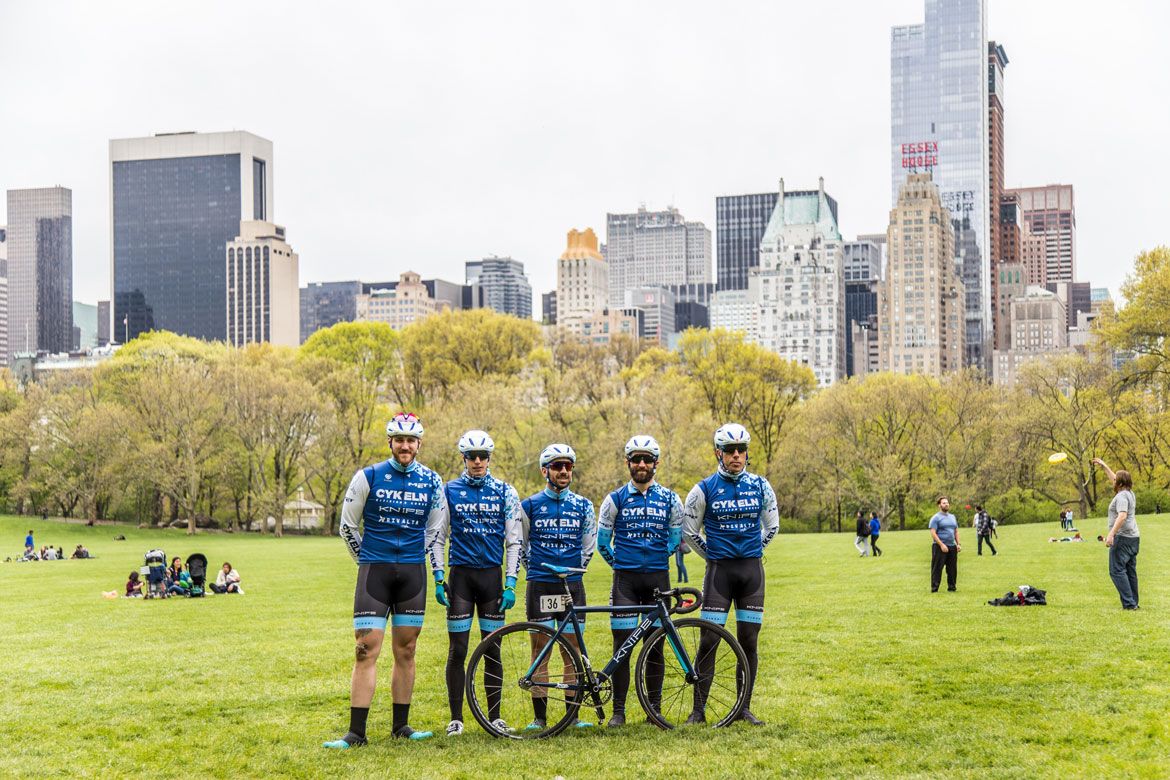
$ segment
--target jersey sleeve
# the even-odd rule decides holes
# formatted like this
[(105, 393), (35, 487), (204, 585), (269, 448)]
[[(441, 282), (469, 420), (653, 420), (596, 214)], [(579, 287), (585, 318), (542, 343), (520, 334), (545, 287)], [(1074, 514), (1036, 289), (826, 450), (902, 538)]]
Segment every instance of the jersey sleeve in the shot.
[(433, 572), (444, 570), (444, 553), (449, 533), (450, 519), (445, 487), (441, 479), (435, 474), (435, 484), (426, 525), (425, 538), (425, 545), (429, 561)]
[(582, 545), (581, 568), (587, 568), (596, 548), (597, 536), (597, 525), (594, 506), (591, 501), (584, 499), (585, 509), (582, 527)]
[(614, 553), (612, 545), (612, 538), (617, 512), (616, 504), (612, 493), (607, 495), (601, 506), (598, 516), (598, 541), (597, 550), (604, 560), (612, 567), (614, 562)]
[(683, 528), (684, 535), (690, 545), (699, 556), (705, 559), (707, 558), (707, 547), (703, 533), (703, 520), (706, 509), (706, 499), (701, 483), (695, 485), (689, 493), (684, 505)]
[(761, 538), (763, 547), (767, 546), (777, 533), (779, 528), (778, 505), (774, 491), (767, 479), (761, 478), (762, 509), (760, 514)]
[(369, 492), (370, 486), (364, 470), (358, 470), (352, 479), (347, 489), (342, 506), (339, 533), (355, 562), (359, 561), (362, 541), (362, 536), (360, 530), (361, 517)]
[(517, 491), (511, 485), (507, 485), (505, 499), (505, 576), (518, 577), (523, 533), (523, 522), (526, 517), (521, 507)]
[(531, 503), (527, 500), (522, 500), (519, 506), (520, 546), (519, 550), (521, 563), (527, 571), (529, 564), (530, 540), (530, 522), (529, 513), (531, 510)]

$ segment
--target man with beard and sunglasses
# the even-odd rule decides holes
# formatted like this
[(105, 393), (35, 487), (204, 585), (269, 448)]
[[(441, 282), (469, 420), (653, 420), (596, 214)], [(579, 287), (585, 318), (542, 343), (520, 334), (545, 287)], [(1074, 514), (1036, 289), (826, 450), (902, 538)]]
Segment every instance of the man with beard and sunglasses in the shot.
[[(758, 639), (764, 612), (765, 580), (762, 560), (763, 550), (778, 531), (779, 524), (777, 503), (773, 489), (765, 478), (747, 471), (750, 434), (741, 424), (727, 423), (715, 431), (714, 440), (717, 471), (697, 484), (689, 493), (685, 505), (684, 534), (697, 553), (707, 561), (703, 590), (701, 617), (723, 626), (733, 602), (735, 607), (737, 638), (748, 658), (751, 682), (755, 682), (758, 665)], [(687, 723), (705, 723), (703, 698), (696, 693), (695, 707)], [(739, 719), (754, 725), (764, 725), (750, 710), (750, 691)], [(701, 641), (698, 655), (706, 653)]]
[(433, 555), (433, 539), (449, 522), (443, 482), (438, 474), (416, 461), (424, 431), (420, 420), (412, 413), (398, 413), (386, 426), (391, 459), (359, 470), (349, 484), (341, 513), (340, 534), (358, 566), (353, 618), (356, 657), (351, 684), (350, 729), (343, 738), (324, 743), (325, 748), (344, 749), (367, 745), (366, 724), (376, 685), (376, 664), (390, 623), (393, 657), (392, 678), (393, 724), (393, 737), (415, 740), (429, 738), (432, 732), (416, 731), (407, 724), (415, 679), (415, 650), (424, 619), (426, 600), (426, 561), (429, 551), (432, 571), (442, 570), (442, 559)]
[[(653, 437), (638, 434), (625, 444), (625, 456), (631, 481), (607, 495), (601, 507), (598, 522), (598, 552), (613, 569), (610, 604), (616, 606), (654, 604), (656, 590), (669, 590), (669, 560), (680, 544), (683, 518), (683, 506), (676, 493), (655, 482), (655, 476), (661, 449)], [(629, 664), (632, 649), (615, 671), (613, 678), (613, 712), (607, 726), (618, 727), (625, 725), (625, 706), (630, 680)], [(615, 655), (641, 620), (642, 614), (635, 612), (614, 612), (610, 620)], [(662, 648), (660, 644), (648, 667), (658, 678), (649, 680), (652, 700), (660, 701), (663, 669)]]
[[(514, 487), (491, 474), (489, 464), (494, 448), (492, 436), (481, 430), (469, 430), (460, 437), (457, 445), (466, 466), (461, 476), (446, 484), (445, 493), (450, 515), (450, 527), (441, 529), (432, 541), (432, 556), (441, 561), (450, 531), (449, 579), (445, 582), (443, 570), (434, 571), (436, 601), (447, 609), (449, 649), (446, 665), (446, 679), (451, 720), (446, 730), (447, 736), (458, 736), (464, 733), (463, 715), (465, 664), (473, 615), (477, 611), (481, 635), (485, 637), (504, 625), (505, 612), (514, 606), (521, 545), (521, 513), (518, 495)], [(497, 684), (494, 699), (489, 689), (489, 706), (494, 724), (502, 733), (509, 727), (499, 716), (500, 697)], [(500, 674), (498, 654), (494, 660), (497, 680)]]
[[(542, 564), (573, 568), (586, 569), (595, 549), (597, 533), (593, 503), (569, 489), (577, 457), (573, 448), (566, 444), (556, 443), (547, 446), (540, 455), (539, 464), (546, 483), (545, 489), (521, 501), (522, 538), (521, 557), (526, 569), (526, 618), (551, 627), (568, 613), (566, 609), (545, 613), (540, 606), (542, 596), (563, 596), (564, 587), (559, 576)], [(529, 729), (544, 728), (547, 721), (547, 695), (544, 689), (533, 689), (534, 720)], [(581, 573), (571, 573), (565, 580), (576, 605), (586, 605), (585, 591)], [(548, 640), (542, 634), (532, 634), (534, 659)], [(574, 685), (571, 667), (566, 666), (563, 682)], [(576, 647), (577, 640), (573, 632), (566, 632), (565, 637)], [(593, 724), (578, 720), (577, 726), (586, 727)], [(583, 614), (576, 619), (585, 620)]]

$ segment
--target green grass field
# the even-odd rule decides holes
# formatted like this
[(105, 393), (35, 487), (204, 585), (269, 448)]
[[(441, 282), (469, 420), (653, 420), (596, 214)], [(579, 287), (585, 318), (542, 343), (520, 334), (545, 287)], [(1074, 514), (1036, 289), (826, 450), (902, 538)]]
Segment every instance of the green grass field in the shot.
[[(957, 593), (928, 593), (928, 537), (921, 531), (883, 534), (881, 559), (859, 559), (848, 535), (781, 535), (767, 551), (768, 597), (754, 710), (768, 726), (663, 732), (642, 723), (631, 691), (631, 726), (615, 734), (592, 729), (524, 745), (488, 738), (469, 717), (465, 737), (408, 743), (389, 740), (389, 654), (382, 658), (382, 686), (370, 715), (370, 747), (339, 754), (319, 746), (346, 731), (353, 640), (350, 624), (355, 568), (338, 538), (249, 538), (63, 524), (0, 517), (0, 553), (16, 555), (30, 526), (40, 544), (87, 545), (98, 560), (0, 564), (0, 652), (4, 668), (0, 716), (0, 776), (131, 776), (145, 773), (212, 777), (325, 776), (440, 778), (896, 776), (903, 777), (1170, 777), (1170, 649), (1170, 586), (1163, 565), (1170, 543), (1170, 525), (1165, 517), (1140, 517), (1142, 611), (1123, 613), (1106, 571), (1106, 551), (1101, 543), (1047, 544), (1057, 525), (1001, 527), (998, 557), (975, 556), (974, 534), (966, 529)], [(247, 595), (161, 601), (104, 600), (100, 591), (119, 589), (147, 549), (158, 544), (171, 556), (204, 551), (214, 569), (227, 559), (241, 572)], [(412, 724), (441, 733), (448, 719), (443, 678), (446, 644), (443, 610), (431, 600), (420, 644)], [(1026, 582), (1049, 590), (1048, 607), (992, 608), (985, 601)], [(610, 570), (596, 557), (586, 581), (591, 603), (605, 603)], [(608, 660), (608, 622), (594, 617), (586, 635), (597, 662)], [(688, 555), (692, 584), (701, 583), (702, 561)], [(1082, 533), (1094, 540), (1105, 521), (1083, 521)]]

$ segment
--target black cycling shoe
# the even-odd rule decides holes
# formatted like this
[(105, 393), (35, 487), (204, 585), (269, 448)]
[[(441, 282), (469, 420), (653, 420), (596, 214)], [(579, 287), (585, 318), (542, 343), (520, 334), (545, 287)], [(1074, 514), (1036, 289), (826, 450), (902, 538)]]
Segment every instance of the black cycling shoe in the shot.
[(693, 711), (686, 721), (684, 725), (706, 725), (706, 721), (705, 714), (700, 711)]
[(751, 711), (745, 708), (736, 719), (742, 721), (754, 726), (761, 726), (766, 724), (754, 715)]
[(609, 719), (607, 723), (607, 728), (615, 728), (625, 726), (626, 722), (625, 714), (621, 712), (614, 712)]

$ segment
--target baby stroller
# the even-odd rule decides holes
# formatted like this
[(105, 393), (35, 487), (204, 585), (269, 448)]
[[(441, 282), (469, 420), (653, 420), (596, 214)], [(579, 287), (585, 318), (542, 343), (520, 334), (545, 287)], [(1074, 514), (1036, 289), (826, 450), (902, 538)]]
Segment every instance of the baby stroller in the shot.
[(166, 598), (167, 593), (166, 578), (166, 555), (162, 549), (153, 549), (146, 553), (144, 557), (148, 587), (146, 598)]
[(201, 597), (205, 596), (205, 586), (208, 559), (202, 553), (194, 553), (187, 558), (186, 562), (188, 573), (192, 582), (192, 586), (188, 595), (191, 597)]

